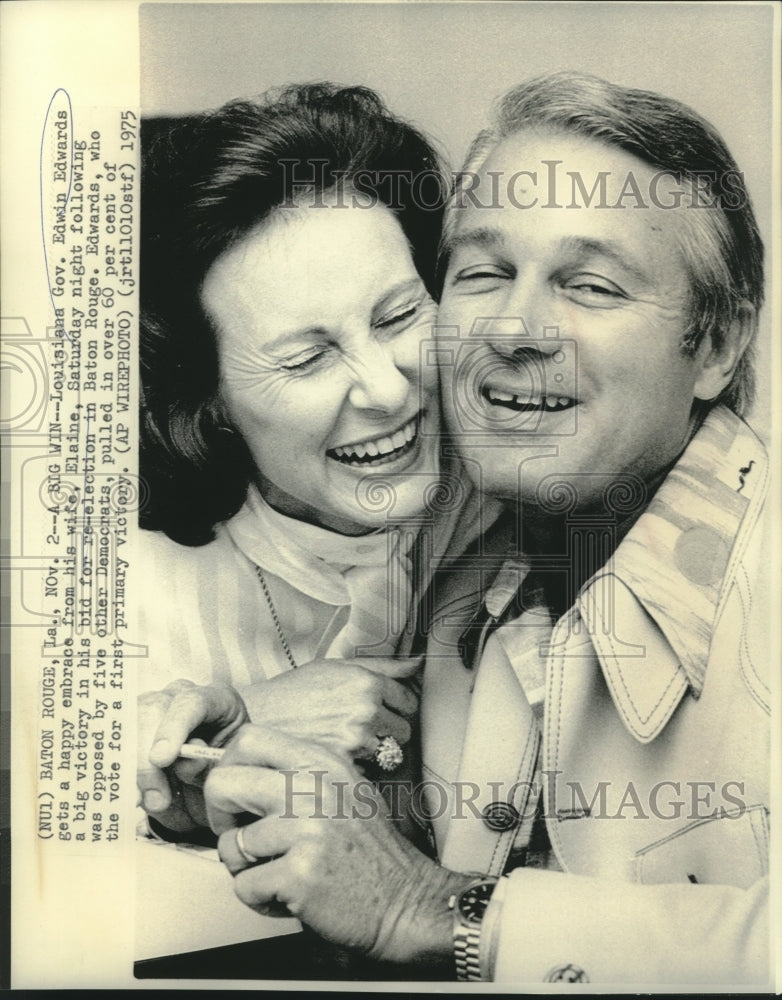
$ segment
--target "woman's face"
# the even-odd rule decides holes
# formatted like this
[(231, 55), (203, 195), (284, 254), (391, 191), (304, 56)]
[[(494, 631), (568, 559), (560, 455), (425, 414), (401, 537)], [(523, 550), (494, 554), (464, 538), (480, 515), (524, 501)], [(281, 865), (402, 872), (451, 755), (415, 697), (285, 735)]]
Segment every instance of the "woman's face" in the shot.
[(281, 209), (220, 256), (208, 271), (202, 289), (202, 302), (217, 330), (222, 396), (232, 421), (248, 445), (258, 471), (258, 485), (269, 503), (283, 513), (351, 535), (366, 532), (422, 511), (424, 493), (438, 476), (439, 403), (436, 364), (427, 362), (423, 342), (431, 339), (437, 310), (416, 271), (405, 236), (393, 214), (383, 206), (339, 206), (327, 198), (324, 205)]

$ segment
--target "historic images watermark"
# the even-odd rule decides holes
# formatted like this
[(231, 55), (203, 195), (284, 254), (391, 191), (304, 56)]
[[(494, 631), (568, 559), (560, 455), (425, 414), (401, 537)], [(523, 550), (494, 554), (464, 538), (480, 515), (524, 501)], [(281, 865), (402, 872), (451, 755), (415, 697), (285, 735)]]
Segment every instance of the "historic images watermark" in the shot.
[(426, 211), (439, 210), (444, 200), (457, 208), (471, 207), (488, 210), (510, 207), (522, 210), (535, 208), (576, 210), (593, 208), (611, 210), (627, 208), (673, 210), (683, 208), (735, 211), (745, 208), (747, 199), (743, 173), (739, 171), (698, 170), (685, 179), (669, 169), (656, 171), (643, 179), (630, 169), (618, 176), (612, 171), (563, 170), (561, 159), (542, 160), (545, 170), (520, 169), (509, 173), (502, 171), (458, 171), (449, 175), (432, 169), (418, 172), (402, 170), (360, 170), (347, 176), (347, 171), (327, 170), (328, 160), (315, 158), (303, 160), (292, 158), (280, 160), (285, 197), (281, 207), (354, 208), (368, 209), (378, 205), (399, 209), (411, 203)]
[(491, 781), (482, 786), (475, 782), (428, 779), (417, 782), (407, 780), (383, 782), (385, 799), (379, 796), (376, 784), (368, 779), (348, 781), (331, 779), (327, 770), (288, 770), (280, 771), (284, 781), (284, 802), (283, 819), (370, 819), (389, 812), (393, 819), (401, 819), (406, 809), (421, 823), (446, 818), (453, 820), (481, 819), (485, 814), (487, 798), (491, 806), (501, 804), (520, 821), (539, 810), (542, 816), (559, 822), (583, 818), (598, 820), (674, 820), (691, 821), (741, 817), (751, 805), (745, 800), (745, 783), (737, 780), (663, 779), (643, 788), (630, 781), (624, 784), (601, 780), (588, 784), (577, 781), (560, 781), (560, 770), (542, 771), (535, 780), (513, 782)]

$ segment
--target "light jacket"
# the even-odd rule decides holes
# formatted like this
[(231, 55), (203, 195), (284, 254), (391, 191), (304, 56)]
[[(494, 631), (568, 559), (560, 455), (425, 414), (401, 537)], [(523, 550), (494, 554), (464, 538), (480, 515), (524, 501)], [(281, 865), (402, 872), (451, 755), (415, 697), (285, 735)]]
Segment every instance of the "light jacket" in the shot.
[[(582, 588), (574, 605), (549, 631), (533, 621), (512, 621), (491, 635), (477, 670), (467, 670), (454, 654), (454, 643), (504, 557), (502, 538), (473, 547), (473, 559), (451, 560), (436, 578), (422, 704), (422, 749), (427, 802), (441, 864), (455, 870), (499, 875), (510, 870), (487, 912), (480, 959), (487, 977), (503, 983), (578, 982), (648, 985), (766, 984), (769, 977), (768, 882), (770, 725), (770, 568), (776, 565), (763, 516), (769, 472), (764, 446), (738, 417), (718, 406), (711, 413), (608, 562)], [(552, 854), (542, 862), (517, 850), (529, 835), (539, 792)], [(542, 690), (535, 691), (535, 659), (541, 662)], [(456, 531), (463, 552), (466, 533)]]

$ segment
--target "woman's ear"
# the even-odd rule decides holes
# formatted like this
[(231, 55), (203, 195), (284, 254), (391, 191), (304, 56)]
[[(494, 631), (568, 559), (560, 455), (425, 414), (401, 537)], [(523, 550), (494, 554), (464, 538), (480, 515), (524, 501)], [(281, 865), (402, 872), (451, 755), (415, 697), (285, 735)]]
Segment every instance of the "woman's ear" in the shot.
[(730, 384), (737, 366), (744, 352), (754, 336), (757, 325), (757, 313), (754, 305), (747, 300), (740, 301), (734, 318), (725, 332), (721, 345), (717, 348), (710, 333), (705, 336), (696, 353), (696, 359), (699, 363), (700, 370), (695, 382), (694, 393), (695, 398), (705, 401), (715, 399)]

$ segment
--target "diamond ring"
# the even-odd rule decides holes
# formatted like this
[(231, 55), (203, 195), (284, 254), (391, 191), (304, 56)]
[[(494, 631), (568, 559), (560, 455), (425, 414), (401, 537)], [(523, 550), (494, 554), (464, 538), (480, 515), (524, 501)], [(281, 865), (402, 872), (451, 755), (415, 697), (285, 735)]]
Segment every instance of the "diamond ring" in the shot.
[(373, 758), (381, 769), (390, 772), (396, 770), (403, 761), (404, 757), (402, 749), (398, 741), (391, 734), (386, 736), (378, 737), (379, 743), (374, 753)]

